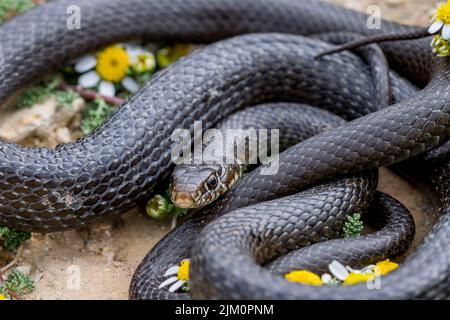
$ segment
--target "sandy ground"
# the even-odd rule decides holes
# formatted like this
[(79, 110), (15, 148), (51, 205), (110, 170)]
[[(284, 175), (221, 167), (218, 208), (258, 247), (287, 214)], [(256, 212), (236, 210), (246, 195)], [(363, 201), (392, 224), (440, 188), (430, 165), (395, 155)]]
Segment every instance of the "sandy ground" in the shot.
[[(120, 220), (102, 223), (86, 229), (44, 235), (36, 234), (23, 247), (18, 258), (17, 266), (30, 273), (37, 283), (36, 291), (25, 298), (29, 299), (126, 299), (128, 295), (128, 287), (133, 273), (141, 260), (150, 249), (170, 228), (170, 221), (156, 221), (146, 218), (142, 213), (142, 209), (136, 209), (124, 214)], [(413, 212), (418, 230), (415, 245), (431, 225), (429, 215), (433, 211), (429, 201), (418, 189), (383, 168), (379, 189), (390, 194), (404, 203)], [(364, 12), (369, 5), (378, 4), (383, 18), (414, 24), (426, 25), (428, 12), (434, 0), (383, 0), (379, 1), (357, 0), (334, 0), (332, 1)], [(34, 109), (37, 115), (27, 116), (32, 119), (46, 117), (44, 129), (36, 130), (32, 139), (24, 139), (21, 144), (32, 145), (52, 145), (77, 138), (76, 128), (79, 117), (76, 113), (64, 116), (62, 122), (49, 102), (45, 107), (46, 113)], [(33, 125), (33, 120), (28, 121), (12, 116), (13, 120), (19, 122), (19, 127)], [(7, 124), (4, 120), (0, 127), (5, 134), (2, 138), (8, 138)]]

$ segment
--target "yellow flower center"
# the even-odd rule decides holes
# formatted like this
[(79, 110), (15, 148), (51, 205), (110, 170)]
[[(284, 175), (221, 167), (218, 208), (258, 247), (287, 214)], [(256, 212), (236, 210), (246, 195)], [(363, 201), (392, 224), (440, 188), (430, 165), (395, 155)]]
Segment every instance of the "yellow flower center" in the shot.
[(96, 69), (98, 73), (102, 79), (107, 81), (118, 82), (122, 80), (126, 76), (129, 66), (129, 58), (127, 53), (122, 47), (118, 46), (111, 46), (98, 53), (97, 60), (97, 65)]
[(398, 268), (399, 265), (396, 263), (392, 262), (389, 259), (376, 263), (376, 266), (378, 269), (379, 274), (384, 275), (385, 275), (394, 270)]
[(182, 260), (178, 271), (177, 277), (179, 280), (188, 281), (189, 279), (189, 269), (190, 261), (188, 260)]
[(367, 274), (355, 273), (353, 272), (349, 274), (345, 280), (344, 279), (343, 285), (353, 285), (362, 282), (366, 282), (373, 279), (375, 275), (371, 274)]
[(321, 278), (316, 274), (306, 270), (299, 270), (295, 271), (292, 271), (286, 274), (285, 277), (286, 280), (299, 283), (310, 285), (321, 286), (322, 284)]
[(0, 300), (9, 300), (7, 297), (1, 294), (0, 295)]
[(448, 2), (438, 7), (436, 14), (437, 20), (441, 20), (444, 24), (450, 24), (450, 3), (448, 0)]

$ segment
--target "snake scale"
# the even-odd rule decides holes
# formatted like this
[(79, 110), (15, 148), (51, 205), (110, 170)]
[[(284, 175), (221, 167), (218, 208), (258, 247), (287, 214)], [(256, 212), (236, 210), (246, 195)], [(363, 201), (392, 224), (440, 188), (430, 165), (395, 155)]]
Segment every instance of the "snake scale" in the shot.
[[(22, 230), (44, 232), (76, 228), (117, 215), (149, 196), (159, 182), (168, 176), (172, 167), (170, 153), (173, 146), (170, 136), (177, 127), (192, 129), (194, 120), (201, 120), (205, 129), (210, 128), (233, 112), (246, 107), (272, 101), (301, 102), (339, 113), (351, 122), (298, 144), (280, 155), (280, 169), (275, 176), (261, 176), (257, 169), (236, 184), (231, 192), (177, 229), (186, 237), (177, 241), (192, 242), (199, 230), (192, 227), (195, 221), (208, 220), (233, 210), (294, 193), (327, 180), (396, 163), (421, 154), (443, 143), (450, 136), (449, 69), (448, 60), (432, 58), (428, 39), (380, 44), (393, 69), (424, 90), (383, 110), (373, 98), (375, 93), (367, 66), (357, 57), (347, 52), (316, 59), (317, 54), (330, 49), (333, 45), (303, 36), (338, 31), (369, 35), (374, 33), (415, 31), (416, 28), (383, 21), (380, 30), (367, 30), (365, 15), (319, 1), (287, 0), (137, 0), (123, 1), (77, 0), (82, 17), (80, 30), (67, 28), (67, 9), (74, 1), (51, 1), (0, 26), (0, 101), (5, 104), (26, 85), (84, 53), (114, 42), (138, 38), (154, 41), (165, 40), (208, 43), (231, 37), (200, 49), (155, 76), (92, 134), (76, 142), (59, 146), (53, 150), (42, 148), (24, 148), (5, 142), (0, 143), (0, 223)], [(308, 287), (274, 283), (274, 292), (261, 291), (261, 297), (250, 287), (239, 291), (231, 282), (224, 282), (222, 288), (200, 284), (210, 273), (200, 273), (204, 256), (197, 242), (194, 248), (200, 258), (193, 262), (193, 280), (199, 279), (198, 286), (193, 285), (193, 297), (203, 297), (205, 292), (214, 292), (219, 297), (245, 296), (271, 298), (339, 298), (350, 297), (415, 298), (419, 297), (444, 298), (448, 295), (450, 267), (449, 237), (448, 162), (441, 166), (439, 190), (443, 215), (422, 245), (399, 269), (385, 279), (382, 290), (369, 291), (357, 286), (346, 288), (322, 288), (316, 291)], [(146, 298), (145, 282), (149, 259), (160, 256), (170, 244), (165, 237), (145, 259), (132, 282), (130, 298)], [(174, 258), (188, 254), (190, 249), (181, 245)], [(418, 278), (413, 276), (421, 273), (426, 264), (428, 273)]]

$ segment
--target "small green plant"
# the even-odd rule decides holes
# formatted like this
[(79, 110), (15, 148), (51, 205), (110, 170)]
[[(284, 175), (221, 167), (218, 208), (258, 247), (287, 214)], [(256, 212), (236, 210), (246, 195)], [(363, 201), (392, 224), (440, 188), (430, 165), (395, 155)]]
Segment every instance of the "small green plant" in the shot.
[(16, 14), (23, 12), (30, 9), (35, 6), (32, 0), (1, 0), (0, 3), (0, 23), (4, 22), (4, 20), (11, 17)]
[(31, 293), (35, 289), (35, 285), (33, 281), (20, 271), (15, 268), (8, 276), (6, 280), (2, 282), (0, 280), (0, 295), (8, 299), (20, 299), (20, 296), (26, 294)]
[(37, 103), (41, 103), (49, 97), (53, 96), (57, 99), (59, 106), (64, 107), (70, 108), (74, 100), (80, 96), (76, 93), (71, 91), (63, 91), (58, 89), (60, 81), (59, 77), (55, 77), (54, 79), (41, 85), (38, 85), (29, 89), (22, 95), (17, 104), (17, 107), (21, 108), (26, 107), (31, 107)]
[(14, 251), (18, 249), (24, 241), (30, 239), (31, 235), (30, 233), (26, 232), (17, 231), (13, 229), (4, 226), (0, 226), (0, 242), (1, 246), (7, 250), (12, 251)]
[(26, 107), (31, 107), (36, 104), (38, 103), (42, 103), (51, 93), (53, 89), (51, 83), (50, 85), (46, 85), (38, 86), (33, 87), (28, 90), (22, 95), (17, 104), (17, 107), (21, 108)]
[(363, 223), (361, 219), (361, 215), (359, 213), (355, 213), (354, 215), (348, 216), (343, 228), (343, 236), (344, 238), (348, 238), (360, 236), (363, 229)]
[(181, 288), (181, 291), (185, 293), (191, 292), (190, 291), (190, 289), (189, 282), (186, 282), (186, 284), (185, 282)]
[(82, 131), (85, 135), (90, 133), (103, 123), (104, 120), (111, 114), (115, 107), (107, 103), (101, 99), (97, 99), (88, 103), (87, 107), (83, 114), (83, 118), (81, 126)]
[(75, 92), (71, 91), (56, 91), (54, 93), (60, 107), (69, 108), (71, 108), (73, 103), (75, 99), (79, 98), (79, 94)]

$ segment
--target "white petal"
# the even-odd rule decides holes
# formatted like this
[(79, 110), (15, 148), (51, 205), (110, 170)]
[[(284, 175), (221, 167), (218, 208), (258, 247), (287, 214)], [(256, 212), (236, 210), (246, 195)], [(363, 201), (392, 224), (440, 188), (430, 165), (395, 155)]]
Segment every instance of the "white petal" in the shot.
[(126, 51), (130, 58), (131, 59), (137, 58), (138, 55), (145, 52), (144, 48), (140, 46), (133, 44), (127, 44), (124, 46)]
[(329, 284), (332, 280), (332, 278), (330, 274), (326, 273), (324, 273), (321, 277), (321, 279), (322, 283), (327, 284)]
[(428, 30), (429, 33), (432, 34), (436, 33), (437, 32), (441, 29), (444, 24), (443, 21), (439, 20), (438, 20), (432, 24), (431, 25)]
[(140, 86), (139, 85), (135, 80), (130, 77), (125, 77), (121, 82), (125, 89), (127, 89), (129, 92), (134, 93), (138, 91)]
[(334, 259), (330, 265), (329, 263), (329, 269), (331, 274), (338, 279), (342, 281), (343, 281), (347, 278), (349, 274), (344, 265), (343, 265), (339, 262), (335, 260)]
[(169, 278), (164, 281), (159, 285), (159, 289), (160, 289), (169, 285), (179, 280), (178, 279), (177, 277), (172, 277), (170, 278)]
[(101, 81), (100, 85), (99, 86), (99, 94), (106, 97), (114, 97), (115, 95), (115, 88), (113, 83), (108, 81)]
[(76, 63), (74, 67), (76, 72), (81, 73), (83, 73), (93, 69), (96, 66), (97, 62), (95, 56), (91, 55), (86, 55), (82, 57), (81, 57)]
[(183, 286), (186, 282), (187, 281), (181, 280), (178, 281), (171, 286), (168, 290), (168, 291), (172, 293), (176, 291)]
[(377, 266), (374, 265), (369, 265), (367, 266), (360, 270), (360, 271), (362, 274), (371, 273), (373, 272), (375, 267)]
[(165, 273), (164, 276), (168, 276), (170, 275), (177, 274), (179, 269), (179, 266), (174, 266), (170, 267)]
[(445, 40), (449, 40), (450, 38), (450, 24), (445, 24), (442, 30), (442, 36)]
[(100, 81), (100, 77), (98, 73), (95, 71), (91, 71), (89, 72), (84, 74), (79, 77), (78, 82), (79, 85), (84, 88), (91, 88), (95, 86)]

